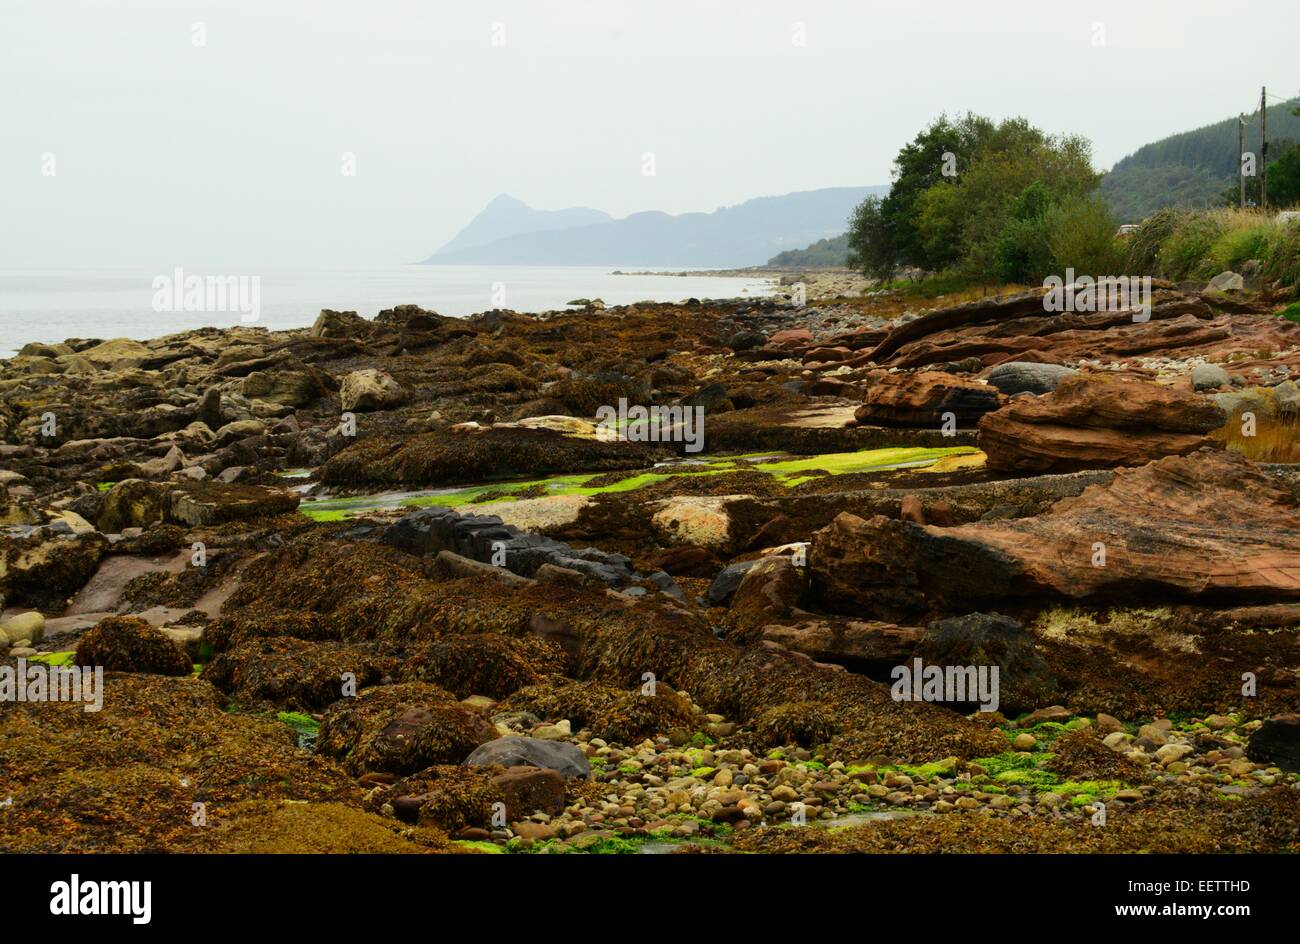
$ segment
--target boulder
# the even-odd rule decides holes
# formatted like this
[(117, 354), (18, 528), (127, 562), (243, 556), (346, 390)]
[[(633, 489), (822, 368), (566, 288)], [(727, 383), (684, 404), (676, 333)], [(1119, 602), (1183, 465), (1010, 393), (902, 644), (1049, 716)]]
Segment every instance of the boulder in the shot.
[(353, 338), (366, 336), (371, 330), (371, 323), (354, 311), (343, 312), (326, 309), (322, 309), (309, 331), (311, 337), (326, 338)]
[(7, 639), (8, 644), (14, 645), (24, 640), (33, 643), (40, 642), (44, 634), (45, 618), (41, 613), (33, 611), (14, 616), (0, 624), (0, 643)]
[(984, 416), (979, 423), (979, 443), (990, 469), (1023, 472), (1059, 472), (1142, 464), (1167, 455), (1184, 455), (1210, 444), (1205, 434), (1222, 426), (1227, 417), (1215, 404), (1190, 392), (1125, 378), (1082, 374), (1062, 381), (1052, 393), (1037, 397), (1018, 397), (997, 411)]
[(191, 660), (184, 650), (156, 628), (137, 616), (114, 616), (103, 619), (85, 634), (78, 643), (75, 656), (76, 665), (86, 667), (101, 667), (107, 672), (127, 672), (174, 676), (190, 675), (192, 668)]
[(743, 580), (745, 575), (758, 561), (753, 559), (734, 563), (727, 566), (713, 579), (705, 594), (705, 600), (709, 606), (723, 606), (728, 604)]
[(948, 414), (952, 414), (957, 425), (969, 425), (991, 410), (997, 409), (1001, 400), (997, 388), (936, 370), (922, 372), (887, 374), (868, 388), (863, 404), (855, 413), (856, 422), (863, 425), (906, 427), (940, 427)]
[(1242, 275), (1229, 270), (1220, 273), (1210, 280), (1207, 287), (1207, 291), (1227, 292), (1232, 291), (1242, 291), (1244, 287), (1244, 279)]
[(327, 386), (318, 371), (300, 365), (301, 369), (285, 366), (269, 370), (255, 370), (244, 378), (241, 388), (242, 395), (249, 400), (260, 400), (288, 408), (296, 408), (308, 406), (327, 392)]
[(406, 401), (406, 394), (402, 387), (386, 372), (372, 368), (349, 373), (343, 380), (340, 386), (340, 396), (341, 406), (344, 411), (364, 411), (390, 409)]
[(586, 756), (577, 745), (567, 742), (516, 736), (508, 736), (491, 740), (478, 746), (463, 762), (468, 766), (498, 765), (509, 768), (522, 767), (538, 767), (554, 771), (567, 778), (590, 778), (591, 768)]
[(341, 760), (348, 770), (357, 775), (370, 771), (406, 774), (437, 764), (454, 763), (497, 735), (494, 726), (479, 713), (459, 704), (451, 693), (426, 683), (414, 682), (368, 688), (353, 697), (343, 698), (331, 705), (322, 721), (316, 746), (317, 752)]
[(1231, 381), (1229, 373), (1218, 364), (1202, 363), (1194, 366), (1191, 371), (1190, 378), (1193, 389), (1197, 391), (1213, 390), (1229, 385)]
[[(1036, 650), (1033, 635), (1017, 620), (994, 613), (972, 613), (967, 615), (930, 622), (914, 653), (926, 664), (967, 667), (998, 667), (999, 710), (1005, 713), (1018, 713), (1049, 700), (1056, 694), (1056, 683), (1045, 660)], [(971, 698), (962, 704), (950, 706), (970, 712), (977, 699)]]
[(567, 802), (564, 776), (556, 770), (532, 766), (513, 766), (491, 778), (491, 785), (499, 791), (506, 806), (507, 817), (511, 819), (522, 819), (537, 812), (556, 816), (564, 811)]
[(1074, 369), (1057, 364), (1015, 361), (1001, 363), (992, 369), (986, 377), (987, 383), (1006, 395), (1010, 396), (1020, 393), (1045, 394), (1055, 390), (1061, 381), (1077, 373)]

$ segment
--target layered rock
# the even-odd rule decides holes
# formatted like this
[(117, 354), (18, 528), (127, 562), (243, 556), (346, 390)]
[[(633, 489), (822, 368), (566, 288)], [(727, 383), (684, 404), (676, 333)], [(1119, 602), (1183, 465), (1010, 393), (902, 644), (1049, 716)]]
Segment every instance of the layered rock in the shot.
[(1100, 375), (1080, 375), (1063, 380), (1053, 392), (1040, 397), (1017, 397), (998, 411), (985, 415), (979, 422), (980, 448), (985, 452), (989, 469), (1024, 472), (1060, 472), (1141, 464), (1163, 456), (1188, 454), (1209, 444), (1206, 434), (1222, 426), (1227, 417), (1216, 405), (1190, 392), (1125, 378)]
[(912, 427), (939, 427), (951, 413), (958, 425), (969, 425), (1000, 405), (1001, 399), (996, 388), (935, 370), (913, 373), (888, 374), (873, 383), (867, 390), (863, 405), (855, 412), (856, 422), (865, 425)]
[(1090, 486), (1077, 498), (1063, 500), (1042, 516), (937, 528), (877, 516), (868, 520), (843, 513), (815, 536), (809, 555), (812, 594), (829, 608), (892, 619), (930, 611), (1023, 599), (1040, 602), (1055, 600), (1290, 600), (1300, 598), (1300, 516), (1293, 496), (1239, 455), (1205, 450), (1186, 457), (1167, 457), (1137, 469), (1117, 471), (1110, 484)]

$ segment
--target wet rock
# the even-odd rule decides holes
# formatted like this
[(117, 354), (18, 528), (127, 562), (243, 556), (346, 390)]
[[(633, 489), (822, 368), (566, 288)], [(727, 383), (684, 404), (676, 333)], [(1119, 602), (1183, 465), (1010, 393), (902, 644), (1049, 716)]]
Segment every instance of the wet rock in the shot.
[(705, 599), (709, 606), (722, 606), (728, 604), (743, 580), (746, 573), (757, 564), (758, 560), (749, 560), (731, 564), (726, 567), (714, 578), (705, 594)]
[(567, 742), (542, 740), (528, 737), (508, 736), (482, 743), (463, 762), (469, 766), (499, 765), (508, 768), (523, 767), (541, 768), (557, 772), (565, 778), (590, 778), (591, 768), (586, 756), (578, 746)]
[(33, 643), (40, 642), (44, 634), (45, 618), (40, 612), (28, 612), (11, 617), (0, 624), (0, 642), (7, 640), (7, 644), (15, 645), (24, 640)]
[(463, 699), (474, 694), (500, 700), (527, 686), (539, 683), (546, 675), (563, 671), (566, 662), (563, 650), (556, 645), (534, 637), (511, 638), (500, 634), (482, 633), (455, 636), (422, 646), (405, 659), (398, 677), (404, 681), (425, 681), (439, 685)]
[[(999, 704), (997, 710), (1016, 713), (1047, 700), (1055, 693), (1056, 684), (1046, 661), (1036, 650), (1033, 636), (1019, 621), (994, 613), (973, 613), (930, 623), (918, 644), (916, 654), (924, 663), (946, 666), (998, 667)], [(974, 711), (978, 698), (970, 697), (961, 707)]]

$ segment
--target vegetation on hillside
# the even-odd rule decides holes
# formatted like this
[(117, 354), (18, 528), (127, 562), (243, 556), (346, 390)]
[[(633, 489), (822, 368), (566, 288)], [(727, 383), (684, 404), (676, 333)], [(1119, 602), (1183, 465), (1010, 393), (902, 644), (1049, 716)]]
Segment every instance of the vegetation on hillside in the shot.
[[(1235, 117), (1149, 143), (1117, 163), (1101, 182), (1101, 193), (1119, 220), (1134, 223), (1165, 207), (1205, 208), (1220, 204), (1225, 189), (1231, 188), (1235, 205), (1238, 167), (1238, 121)], [(1274, 171), (1292, 142), (1300, 140), (1300, 99), (1268, 107), (1269, 153), (1269, 206), (1284, 206), (1298, 198), (1284, 200), (1274, 190)], [(1259, 114), (1247, 116), (1246, 150), (1258, 153), (1260, 137)]]
[(1257, 210), (1219, 209), (1204, 211), (1165, 209), (1152, 214), (1127, 240), (1125, 271), (1178, 281), (1184, 279), (1207, 280), (1224, 271), (1241, 271), (1251, 259), (1260, 262), (1262, 276), (1268, 282), (1278, 281), (1289, 287), (1300, 287), (1300, 222), (1279, 223), (1275, 215)]
[(765, 264), (769, 267), (784, 268), (843, 267), (848, 264), (849, 253), (848, 234), (844, 234), (831, 238), (824, 238), (803, 249), (784, 251), (774, 256)]

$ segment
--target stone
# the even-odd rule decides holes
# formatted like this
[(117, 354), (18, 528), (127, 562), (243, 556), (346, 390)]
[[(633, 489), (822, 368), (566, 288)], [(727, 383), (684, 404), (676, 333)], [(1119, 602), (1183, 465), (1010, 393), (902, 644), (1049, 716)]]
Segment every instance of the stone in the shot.
[(712, 581), (705, 594), (705, 600), (709, 606), (723, 606), (728, 604), (743, 580), (745, 575), (759, 560), (755, 559), (731, 564), (724, 568)]
[(1203, 363), (1194, 366), (1191, 371), (1190, 379), (1193, 389), (1197, 391), (1213, 390), (1230, 385), (1231, 379), (1227, 371), (1217, 364)]
[(1004, 394), (1010, 396), (1021, 393), (1044, 394), (1054, 391), (1061, 381), (1077, 373), (1075, 369), (1055, 364), (1011, 361), (1002, 363), (993, 368), (985, 378), (988, 384)]
[(1103, 737), (1115, 732), (1120, 732), (1124, 730), (1123, 724), (1117, 718), (1105, 713), (1098, 713), (1095, 719), (1094, 725), (1098, 733)]
[(44, 636), (45, 617), (41, 613), (33, 611), (14, 616), (0, 624), (0, 638), (6, 638), (9, 644), (13, 645), (23, 640), (33, 643), (40, 642)]
[(1060, 705), (1054, 705), (1034, 711), (1019, 722), (1020, 727), (1026, 728), (1047, 722), (1063, 723), (1068, 721), (1072, 716), (1071, 712), (1066, 708)]
[(344, 411), (367, 411), (388, 409), (402, 404), (406, 398), (406, 394), (402, 387), (386, 372), (371, 368), (350, 373), (342, 380), (339, 392), (341, 407)]
[(1023, 732), (1016, 735), (1012, 742), (1012, 747), (1018, 751), (1029, 751), (1033, 749), (1037, 742), (1033, 735)]
[(497, 764), (506, 767), (528, 766), (545, 768), (556, 771), (567, 778), (589, 778), (591, 773), (591, 768), (586, 756), (578, 746), (569, 742), (542, 740), (530, 737), (508, 736), (488, 741), (478, 746), (464, 761), (465, 765), (476, 766)]
[(1166, 767), (1195, 752), (1191, 745), (1172, 743), (1166, 743), (1156, 750), (1155, 755), (1157, 760)]
[(1235, 292), (1244, 290), (1244, 282), (1243, 275), (1228, 270), (1220, 273), (1210, 280), (1207, 287), (1207, 291), (1228, 292)]

